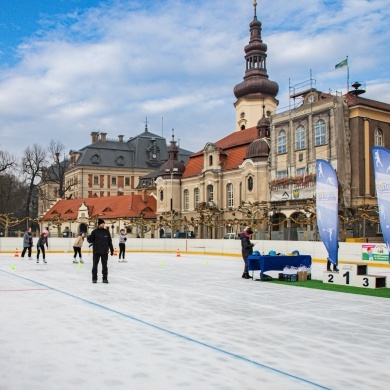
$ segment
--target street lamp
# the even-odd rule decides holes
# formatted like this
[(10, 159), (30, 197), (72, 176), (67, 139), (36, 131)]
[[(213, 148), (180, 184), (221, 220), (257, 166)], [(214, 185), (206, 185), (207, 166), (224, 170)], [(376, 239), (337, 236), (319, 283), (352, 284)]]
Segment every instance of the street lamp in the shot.
[(178, 173), (178, 168), (174, 168), (170, 169), (166, 169), (165, 172), (166, 174), (170, 174), (171, 188), (170, 206), (171, 218), (171, 237), (172, 239), (174, 234), (173, 229), (173, 214), (174, 216), (173, 209), (173, 175)]

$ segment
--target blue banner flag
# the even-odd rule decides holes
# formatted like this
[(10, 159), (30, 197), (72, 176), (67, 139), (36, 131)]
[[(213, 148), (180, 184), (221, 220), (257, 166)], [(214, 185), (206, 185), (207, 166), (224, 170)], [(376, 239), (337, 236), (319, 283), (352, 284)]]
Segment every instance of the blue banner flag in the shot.
[(340, 68), (347, 67), (348, 65), (348, 58), (346, 58), (346, 59), (335, 65), (335, 66), (336, 71), (338, 69), (342, 69)]
[(320, 159), (316, 159), (316, 203), (317, 223), (320, 236), (328, 252), (328, 260), (336, 266), (338, 265), (338, 235), (339, 231), (338, 208), (338, 182), (336, 174), (333, 167), (328, 161)]
[[(372, 149), (373, 162), (374, 166), (375, 184), (376, 189), (381, 230), (382, 230), (383, 238), (387, 248), (390, 249), (390, 150), (383, 147), (375, 146)], [(390, 262), (390, 256), (389, 258), (389, 264)]]

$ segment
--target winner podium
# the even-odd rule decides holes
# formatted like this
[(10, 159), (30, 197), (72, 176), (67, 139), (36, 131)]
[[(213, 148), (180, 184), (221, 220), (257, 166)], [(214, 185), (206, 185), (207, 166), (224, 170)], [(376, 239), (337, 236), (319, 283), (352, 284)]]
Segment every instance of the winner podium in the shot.
[(372, 275), (367, 275), (367, 265), (363, 264), (339, 264), (339, 272), (331, 271), (323, 271), (323, 283), (331, 284), (335, 284), (347, 286), (351, 286), (374, 289), (382, 288), (386, 288), (386, 276)]

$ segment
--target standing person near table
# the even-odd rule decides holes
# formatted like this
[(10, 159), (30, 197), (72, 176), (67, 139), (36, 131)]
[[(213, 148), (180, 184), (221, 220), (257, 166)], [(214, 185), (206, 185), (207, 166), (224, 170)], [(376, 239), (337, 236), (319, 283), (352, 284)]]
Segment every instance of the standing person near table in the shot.
[(109, 230), (105, 228), (105, 221), (102, 219), (98, 219), (98, 228), (92, 231), (91, 235), (87, 237), (88, 242), (92, 244), (93, 248), (93, 259), (92, 278), (92, 282), (96, 284), (98, 277), (98, 265), (101, 258), (102, 266), (103, 283), (108, 283), (108, 269), (107, 265), (108, 259), (108, 252), (110, 251), (112, 257), (114, 250), (112, 243), (112, 239)]
[[(122, 229), (120, 230), (119, 241), (119, 262), (126, 262), (125, 257), (125, 251), (127, 238), (126, 237), (126, 233), (124, 229)], [(122, 261), (121, 259), (122, 257)]]
[(78, 255), (79, 257), (79, 261), (80, 263), (84, 263), (84, 261), (82, 259), (81, 249), (84, 241), (85, 234), (83, 231), (76, 239), (73, 245), (74, 252), (74, 256), (73, 263), (77, 263), (78, 265), (77, 256)]
[(45, 244), (48, 249), (48, 234), (49, 234), (47, 230), (43, 230), (42, 234), (41, 235), (38, 240), (37, 245), (37, 263), (39, 263), (39, 259), (40, 253), (42, 250), (42, 254), (43, 262), (46, 263), (48, 262), (45, 259)]
[(26, 252), (27, 250), (28, 252), (28, 259), (31, 260), (32, 260), (31, 253), (32, 255), (33, 240), (31, 231), (31, 227), (28, 227), (23, 237), (23, 250), (21, 256), (23, 259)]
[(250, 242), (251, 237), (253, 233), (251, 227), (246, 227), (244, 231), (240, 234), (242, 252), (242, 256), (244, 261), (245, 266), (244, 269), (244, 273), (242, 274), (242, 278), (246, 279), (250, 279), (251, 277), (249, 276), (248, 269), (248, 256), (250, 256), (253, 252), (253, 248), (254, 244)]

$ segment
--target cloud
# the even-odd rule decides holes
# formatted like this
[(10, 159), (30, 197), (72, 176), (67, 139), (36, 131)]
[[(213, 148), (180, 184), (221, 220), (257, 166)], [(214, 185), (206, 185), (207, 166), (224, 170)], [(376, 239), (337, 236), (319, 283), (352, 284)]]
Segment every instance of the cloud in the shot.
[[(12, 66), (3, 66), (0, 75), (0, 124), (1, 148), (7, 148), (19, 155), (26, 146), (35, 142), (47, 145), (51, 139), (60, 140), (69, 149), (77, 149), (90, 143), (90, 132), (97, 130), (106, 131), (109, 137), (124, 133), (126, 138), (143, 132), (145, 117), (149, 117), (149, 130), (160, 134), (174, 127), (183, 148), (199, 151), (207, 142), (214, 142), (235, 130), (235, 120), (233, 87), (242, 81), (245, 72), (244, 47), (249, 42), (249, 24), (253, 17), (252, 1), (198, 1), (165, 0), (160, 2), (120, 1), (103, 3), (93, 8), (46, 19), (39, 30), (18, 48), (19, 62)], [(303, 1), (266, 0), (258, 2), (257, 14), (263, 28), (263, 40), (268, 46), (267, 70), (271, 80), (278, 82), (280, 107), (288, 107), (290, 86), (313, 77), (319, 90), (346, 90), (346, 76), (344, 70), (334, 71), (334, 65), (349, 56), (351, 79), (367, 81), (367, 95), (379, 100), (390, 101), (385, 89), (389, 82), (387, 67), (389, 61), (388, 44), (390, 37), (387, 21), (389, 16), (387, 0)]]

